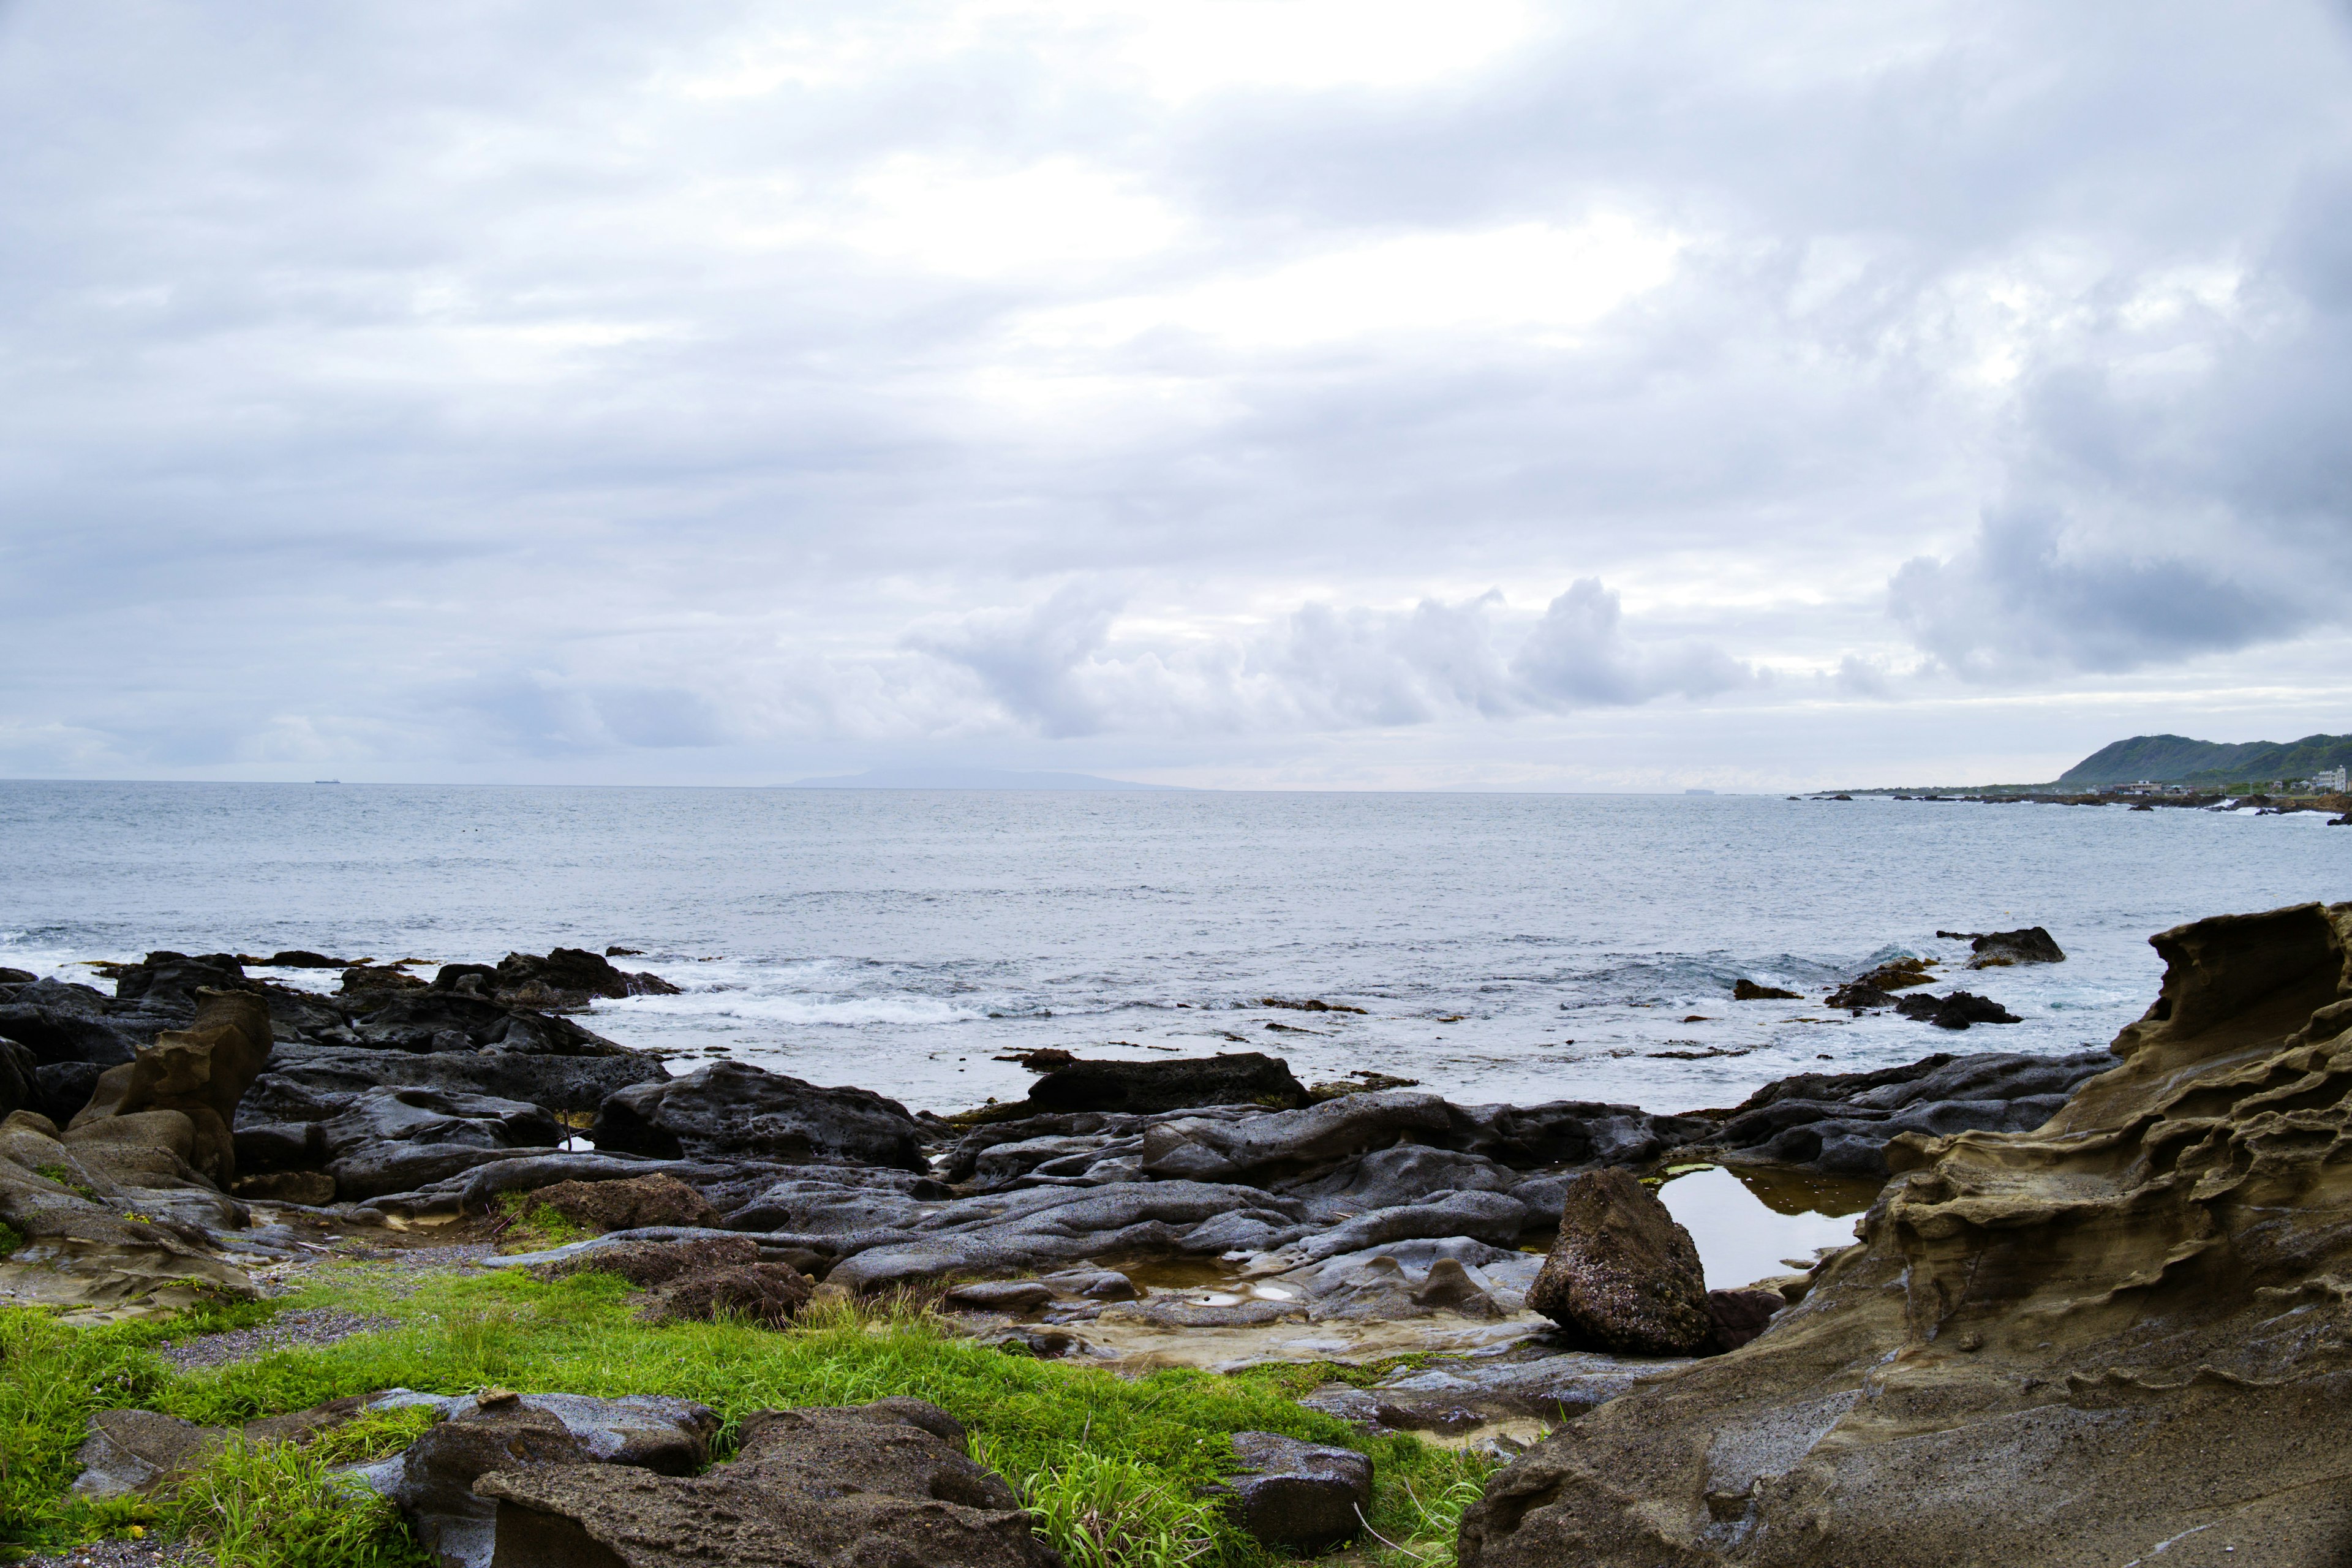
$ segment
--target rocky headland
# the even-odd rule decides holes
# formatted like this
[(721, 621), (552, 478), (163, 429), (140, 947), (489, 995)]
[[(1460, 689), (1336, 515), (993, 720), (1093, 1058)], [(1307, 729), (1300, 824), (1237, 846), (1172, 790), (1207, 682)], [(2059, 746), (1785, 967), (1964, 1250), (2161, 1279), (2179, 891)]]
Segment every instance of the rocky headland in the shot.
[[(724, 1059), (679, 1074), (583, 1026), (587, 1002), (661, 985), (577, 949), (439, 970), (349, 963), (332, 996), (248, 979), (239, 956), (156, 952), (96, 988), (0, 974), (0, 1299), (89, 1325), (260, 1296), (272, 1274), (340, 1247), (477, 1242), (476, 1272), (624, 1280), (644, 1324), (721, 1322), (784, 1329), (821, 1310), (913, 1307), (979, 1344), (1132, 1376), (1164, 1368), (1333, 1368), (1298, 1404), (1363, 1436), (1413, 1432), (1510, 1460), (1461, 1524), (1465, 1563), (2125, 1562), (2168, 1545), (2168, 1561), (2340, 1562), (2352, 1529), (2323, 1415), (2343, 1373), (2342, 1036), (2352, 1041), (2352, 905), (2204, 921), (2153, 938), (2168, 968), (2158, 1003), (2105, 1052), (1937, 1054), (1892, 1070), (1784, 1078), (1734, 1106), (1670, 1115), (1608, 1103), (1463, 1104), (1413, 1088), (1306, 1085), (1262, 1054), (1127, 1064), (1034, 1052), (1028, 1100), (947, 1119)], [(803, 1561), (768, 1544), (803, 1533), (855, 1552), (945, 1542), (921, 1562), (1032, 1561), (1006, 1482), (964, 1455), (970, 1411), (863, 1405), (729, 1416), (736, 1459), (711, 1470), (699, 1405), (700, 1458), (614, 1486), (562, 1470), (609, 1462), (585, 1431), (610, 1413), (497, 1406), (486, 1393), (373, 1477), (430, 1545), (448, 1516), (452, 1562), (551, 1561), (669, 1563), (698, 1509), (732, 1509), (747, 1563)], [(1850, 1246), (1784, 1274), (1714, 1290), (1654, 1183), (1698, 1163), (1777, 1179), (1885, 1184)], [(1356, 1449), (1257, 1432), (1224, 1449), (1223, 1503), (1261, 1542), (1316, 1551), (1355, 1533), (1334, 1500), (1357, 1496)], [(2007, 1015), (1913, 963), (1855, 977), (1834, 1005), (1895, 1007), (1950, 1029)], [(913, 1468), (870, 1486), (879, 1513), (803, 1518), (772, 1492), (878, 1442)], [(1978, 969), (2064, 959), (2044, 931), (1970, 934)], [(434, 1442), (474, 1465), (427, 1507), (410, 1499)]]

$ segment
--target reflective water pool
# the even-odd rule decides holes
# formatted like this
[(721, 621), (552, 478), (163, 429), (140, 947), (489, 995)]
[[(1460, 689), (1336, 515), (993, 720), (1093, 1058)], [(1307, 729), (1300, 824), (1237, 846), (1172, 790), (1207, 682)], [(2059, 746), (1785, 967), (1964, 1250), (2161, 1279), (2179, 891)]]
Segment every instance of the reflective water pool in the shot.
[(1881, 1183), (1785, 1172), (1738, 1171), (1708, 1165), (1674, 1174), (1659, 1188), (1660, 1198), (1697, 1245), (1709, 1289), (1732, 1289), (1809, 1265), (1818, 1248), (1842, 1247), (1853, 1240), (1853, 1220), (1875, 1200)]

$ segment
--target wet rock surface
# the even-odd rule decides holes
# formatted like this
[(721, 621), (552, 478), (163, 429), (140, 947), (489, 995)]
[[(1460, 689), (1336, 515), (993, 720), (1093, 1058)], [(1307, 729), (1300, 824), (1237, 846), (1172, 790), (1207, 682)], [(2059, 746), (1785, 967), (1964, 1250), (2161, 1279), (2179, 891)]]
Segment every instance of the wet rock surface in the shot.
[(2159, 998), (2045, 1124), (2027, 1131), (1901, 1135), (1889, 1155), (1896, 1177), (1862, 1224), (1862, 1240), (1816, 1269), (1802, 1300), (1744, 1349), (1640, 1382), (1505, 1469), (1463, 1521), (1460, 1559), (1472, 1568), (1586, 1562), (1788, 1564), (2009, 1563), (2254, 1562), (2318, 1568), (2352, 1553), (2352, 1473), (2335, 1415), (2352, 1380), (2352, 1324), (2339, 1281), (2352, 1267), (2352, 905), (2305, 907), (2200, 921), (2151, 939), (2167, 965)]

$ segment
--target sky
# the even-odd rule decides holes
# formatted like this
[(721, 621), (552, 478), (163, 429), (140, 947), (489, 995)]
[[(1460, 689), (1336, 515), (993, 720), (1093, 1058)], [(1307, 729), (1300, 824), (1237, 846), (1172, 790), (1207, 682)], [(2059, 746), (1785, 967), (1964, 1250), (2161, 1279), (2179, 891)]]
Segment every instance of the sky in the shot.
[(1732, 789), (2040, 780), (2128, 733), (2282, 740), (2352, 724), (2352, 8), (2319, 4), (1289, 0), (793, 4), (0, 1), (0, 776), (738, 784), (918, 765), (1051, 769), (1223, 788)]

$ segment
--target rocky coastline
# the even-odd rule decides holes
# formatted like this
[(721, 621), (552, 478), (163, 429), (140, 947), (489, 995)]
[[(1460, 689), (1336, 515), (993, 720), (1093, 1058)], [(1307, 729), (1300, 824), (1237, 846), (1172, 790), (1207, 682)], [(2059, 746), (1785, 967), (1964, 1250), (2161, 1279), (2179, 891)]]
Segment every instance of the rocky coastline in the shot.
[[(1940, 1052), (1897, 1069), (1784, 1078), (1735, 1106), (1666, 1115), (1610, 1103), (1469, 1104), (1382, 1082), (1307, 1086), (1260, 1053), (1129, 1064), (1036, 1052), (1028, 1099), (949, 1118), (723, 1059), (678, 1074), (586, 1028), (581, 1009), (664, 984), (577, 949), (438, 969), (275, 954), (343, 973), (332, 996), (249, 979), (239, 955), (153, 952), (100, 990), (0, 972), (0, 1302), (89, 1327), (263, 1297), (272, 1272), (344, 1247), (484, 1242), (476, 1273), (553, 1281), (590, 1273), (625, 1281), (644, 1321), (791, 1326), (830, 1311), (916, 1309), (977, 1345), (1132, 1378), (1165, 1369), (1364, 1368), (1293, 1389), (1300, 1408), (1370, 1441), (1407, 1433), (1507, 1462), (1461, 1523), (1464, 1563), (2119, 1562), (2175, 1536), (2293, 1539), (2298, 1551), (2229, 1561), (2334, 1563), (2352, 1527), (2314, 1499), (2343, 1480), (2305, 1413), (2336, 1387), (2343, 1326), (2339, 1036), (2352, 1021), (2352, 905), (2205, 921), (2153, 938), (2168, 968), (2158, 1003), (2108, 1049), (2064, 1057)], [(424, 1437), (372, 1480), (444, 1562), (491, 1564), (566, 1547), (598, 1562), (672, 1562), (646, 1543), (716, 1496), (747, 1518), (739, 1562), (800, 1562), (775, 1541), (907, 1542), (922, 1510), (803, 1517), (770, 1497), (878, 1440), (913, 1467), (865, 1488), (958, 1509), (941, 1562), (1044, 1562), (1003, 1480), (969, 1458), (968, 1412), (884, 1403), (778, 1411), (712, 1469), (704, 1410), (665, 1415), (691, 1456), (614, 1489), (587, 1478), (614, 1411), (497, 1403), (487, 1394), (431, 1414), (476, 1468), (451, 1482)], [(1848, 1247), (1781, 1274), (1713, 1290), (1654, 1183), (1700, 1163), (1770, 1178), (1885, 1184)], [(1358, 1535), (1370, 1495), (1356, 1447), (1242, 1432), (1226, 1454), (1223, 1508), (1265, 1546), (1316, 1552)], [(1829, 999), (1957, 1029), (2003, 1015), (1911, 964), (1854, 977)], [(2045, 931), (1970, 933), (1973, 969), (2064, 959)], [(2242, 1441), (2271, 1458), (2191, 1479), (2183, 1444)], [(128, 1426), (105, 1439), (161, 1478), (172, 1470)], [(373, 1420), (381, 1393), (332, 1417)]]

